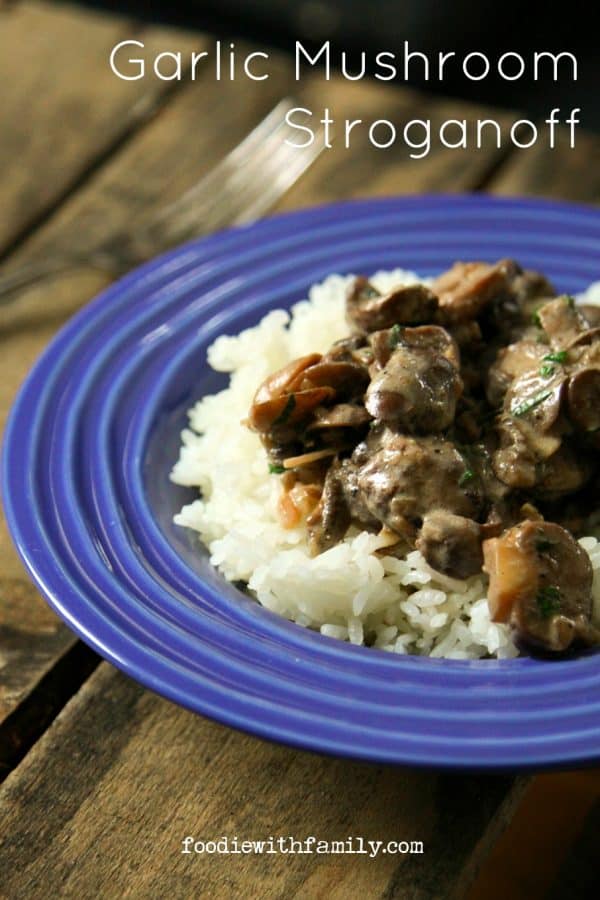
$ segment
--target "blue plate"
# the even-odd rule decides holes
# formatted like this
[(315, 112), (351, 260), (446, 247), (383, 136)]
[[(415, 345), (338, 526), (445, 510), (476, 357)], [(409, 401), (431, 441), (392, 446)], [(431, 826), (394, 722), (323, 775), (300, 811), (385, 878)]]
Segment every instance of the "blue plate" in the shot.
[(600, 757), (600, 654), (553, 662), (528, 659), (462, 662), (400, 656), (337, 642), (287, 622), (240, 594), (212, 569), (193, 536), (172, 524), (172, 514), (194, 495), (168, 482), (187, 408), (202, 395), (220, 388), (224, 380), (206, 368), (205, 350), (217, 335), (254, 325), (270, 308), (289, 305), (306, 295), (307, 287), (332, 272), (365, 272), (401, 266), (429, 276), (458, 259), (516, 257), (523, 265), (544, 271), (559, 289), (574, 293), (600, 277), (600, 211), (546, 202), (468, 196), (396, 198), (341, 204), (281, 216), (189, 244), (138, 269), (103, 293), (60, 332), (29, 375), (13, 408), (6, 433), (3, 462), (4, 501), (10, 529), (26, 567), (54, 610), (94, 649), (142, 683), (185, 707), (261, 736), (313, 750), (378, 761), (455, 768), (518, 768), (591, 763)]

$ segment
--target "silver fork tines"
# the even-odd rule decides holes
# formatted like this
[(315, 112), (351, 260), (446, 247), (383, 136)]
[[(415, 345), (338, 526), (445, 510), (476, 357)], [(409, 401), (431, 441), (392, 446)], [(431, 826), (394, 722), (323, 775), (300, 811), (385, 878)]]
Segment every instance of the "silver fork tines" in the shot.
[(103, 270), (115, 278), (149, 258), (191, 237), (206, 235), (226, 226), (248, 223), (257, 219), (271, 208), (299, 178), (324, 149), (322, 130), (314, 132), (314, 139), (308, 147), (297, 147), (285, 141), (295, 136), (294, 128), (286, 123), (286, 114), (296, 106), (292, 98), (284, 98), (268, 114), (225, 158), (174, 202), (161, 209), (136, 230), (116, 233), (86, 254), (66, 254), (33, 261), (0, 275), (0, 304), (6, 304), (18, 298), (18, 291), (39, 281), (72, 269), (88, 267)]
[(310, 146), (300, 148), (285, 142), (294, 135), (293, 127), (286, 123), (285, 116), (295, 106), (289, 98), (278, 104), (247, 137), (224, 158), (216, 167), (172, 204), (157, 214), (147, 227), (148, 235), (161, 231), (167, 236), (168, 242), (174, 244), (192, 235), (208, 234), (224, 226), (248, 223), (260, 217), (293, 185), (323, 149), (322, 135), (317, 132)]

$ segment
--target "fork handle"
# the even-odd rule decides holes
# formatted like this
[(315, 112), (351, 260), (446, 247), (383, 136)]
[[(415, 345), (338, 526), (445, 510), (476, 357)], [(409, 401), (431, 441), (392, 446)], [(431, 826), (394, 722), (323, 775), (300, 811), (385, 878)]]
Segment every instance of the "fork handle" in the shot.
[(115, 277), (121, 274), (120, 269), (115, 260), (100, 255), (91, 257), (55, 257), (27, 263), (0, 275), (0, 305), (8, 305), (18, 299), (18, 292), (48, 278), (54, 277), (69, 271), (74, 271), (81, 268), (90, 268), (105, 272)]

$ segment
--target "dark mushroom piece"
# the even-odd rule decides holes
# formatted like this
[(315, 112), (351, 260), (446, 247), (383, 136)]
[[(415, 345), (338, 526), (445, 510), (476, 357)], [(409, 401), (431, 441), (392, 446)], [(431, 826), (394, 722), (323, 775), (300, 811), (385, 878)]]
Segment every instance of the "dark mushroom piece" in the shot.
[[(397, 428), (411, 432), (440, 432), (454, 421), (457, 401), (462, 392), (463, 386), (459, 371), (459, 353), (455, 343), (444, 329), (434, 326), (424, 326), (416, 328), (400, 328), (395, 334), (394, 329), (379, 334), (374, 346), (375, 362), (371, 369), (374, 374), (365, 396), (365, 406), (373, 417)], [(387, 349), (384, 354), (379, 346), (384, 333)], [(390, 353), (382, 369), (380, 363)]]
[(351, 522), (350, 510), (346, 501), (343, 483), (339, 476), (339, 464), (333, 462), (327, 473), (320, 501), (314, 513), (308, 518), (309, 546), (313, 554), (325, 551), (338, 542), (343, 538)]
[(450, 513), (444, 509), (437, 509), (425, 515), (422, 527), (416, 542), (416, 547), (422, 554), (426, 561), (433, 569), (453, 578), (464, 579), (481, 571), (483, 560), (481, 526), (472, 519)]
[(294, 386), (304, 371), (321, 360), (321, 354), (309, 354), (295, 360), (269, 376), (265, 380), (259, 387), (255, 394), (248, 418), (248, 426), (258, 432), (266, 433), (275, 425), (288, 423), (299, 418), (309, 410), (315, 408), (331, 393), (320, 388), (306, 392), (300, 403), (294, 395)]
[(591, 621), (593, 605), (591, 592), (593, 576), (592, 566), (587, 554), (567, 531), (559, 525), (551, 522), (525, 521), (505, 532), (502, 536), (484, 542), (484, 567), (490, 577), (488, 598), (492, 621), (509, 623), (514, 630), (516, 641), (529, 647), (556, 653), (564, 652), (576, 643), (590, 644), (598, 642), (600, 634)]
[(575, 335), (567, 346), (569, 360), (575, 363), (583, 362), (586, 363), (600, 363), (600, 327), (596, 326), (584, 330)]
[(439, 303), (439, 321), (443, 324), (456, 324), (478, 317), (491, 302), (507, 295), (510, 291), (511, 283), (517, 271), (516, 264), (511, 260), (502, 260), (493, 265), (482, 262), (457, 262), (447, 271), (434, 280), (431, 286), (432, 292), (437, 296)]
[[(289, 450), (292, 455), (300, 455), (301, 434), (317, 411), (322, 405), (335, 400), (361, 400), (369, 380), (368, 368), (359, 362), (327, 359), (319, 354), (310, 354), (293, 361), (267, 378), (256, 392), (247, 421), (248, 426), (259, 433), (265, 445), (280, 462), (285, 458), (285, 445), (295, 445)], [(308, 448), (312, 453), (321, 449), (313, 445)]]
[(584, 368), (571, 376), (568, 383), (568, 410), (570, 420), (581, 430), (585, 432), (593, 432), (600, 429), (600, 368)]
[(533, 323), (536, 311), (540, 304), (556, 296), (556, 291), (550, 282), (540, 273), (529, 270), (524, 270), (512, 260), (513, 277), (509, 275), (507, 288), (486, 307), (481, 318), (481, 325), (488, 342), (499, 345), (533, 335), (534, 341), (537, 336)]
[(306, 430), (311, 431), (317, 431), (330, 428), (346, 428), (359, 429), (371, 422), (372, 418), (364, 406), (358, 404), (344, 403), (340, 403), (330, 407), (317, 408), (313, 420)]
[(544, 365), (544, 360), (549, 354), (549, 348), (542, 344), (528, 340), (521, 340), (499, 350), (487, 373), (486, 386), (486, 393), (489, 403), (495, 407), (502, 403), (507, 391), (515, 379), (531, 373), (538, 373)]
[(529, 319), (534, 309), (531, 305), (536, 300), (538, 304), (541, 299), (549, 300), (556, 297), (557, 293), (553, 285), (542, 273), (532, 270), (523, 270), (517, 265), (518, 270), (511, 284), (511, 290), (525, 316)]
[(424, 323), (431, 320), (437, 308), (437, 297), (423, 284), (401, 285), (382, 296), (363, 276), (358, 276), (351, 285), (346, 296), (346, 317), (352, 328), (363, 333), (368, 333), (389, 328), (396, 324), (414, 325)]
[(332, 344), (329, 350), (323, 356), (323, 361), (348, 362), (356, 361), (356, 354), (367, 345), (367, 339), (365, 335), (357, 334), (349, 337), (340, 339)]
[(335, 459), (327, 472), (320, 502), (314, 512), (307, 520), (309, 535), (309, 546), (313, 554), (325, 551), (343, 538), (352, 521), (367, 530), (375, 531), (380, 528), (380, 522), (365, 506), (357, 484), (357, 466), (349, 459), (339, 460)]
[(536, 496), (547, 500), (551, 500), (574, 493), (582, 488), (592, 477), (594, 470), (594, 464), (588, 455), (579, 447), (574, 447), (572, 440), (563, 442), (559, 449), (540, 464), (538, 468), (538, 475), (534, 490)]
[(330, 407), (321, 407), (316, 409), (312, 418), (305, 431), (306, 437), (314, 437), (325, 447), (335, 447), (339, 449), (353, 449), (364, 436), (372, 418), (364, 406), (358, 403), (340, 403)]
[(534, 487), (542, 476), (538, 464), (556, 453), (562, 442), (562, 429), (560, 419), (566, 381), (566, 373), (560, 367), (547, 377), (535, 370), (515, 379), (507, 391), (504, 400), (504, 412), (495, 426), (501, 443), (493, 456), (493, 466), (496, 476), (510, 487), (522, 489)]
[(357, 465), (356, 483), (362, 502), (371, 515), (392, 530), (401, 535), (406, 534), (407, 522), (419, 528), (425, 515), (438, 508), (442, 497), (446, 508), (450, 513), (476, 519), (483, 506), (483, 498), (478, 479), (474, 478), (463, 456), (451, 441), (438, 437), (424, 437), (414, 438), (385, 429), (380, 432), (376, 430), (369, 435), (367, 441), (357, 447), (351, 460)]
[(334, 390), (337, 399), (344, 400), (361, 399), (369, 382), (369, 376), (368, 369), (362, 364), (352, 361), (328, 361), (324, 358), (303, 370), (296, 383), (296, 390), (308, 390), (313, 388), (328, 387)]

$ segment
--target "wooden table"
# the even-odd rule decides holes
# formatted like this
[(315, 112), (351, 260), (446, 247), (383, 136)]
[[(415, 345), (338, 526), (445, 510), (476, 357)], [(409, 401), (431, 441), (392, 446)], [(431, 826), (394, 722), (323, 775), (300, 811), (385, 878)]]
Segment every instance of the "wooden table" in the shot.
[[(265, 743), (179, 709), (103, 663), (51, 614), (25, 575), (2, 523), (0, 527), (0, 781), (0, 897), (278, 897), (392, 898), (585, 896), (592, 883), (592, 861), (599, 817), (597, 772), (535, 777), (448, 775), (332, 759)], [(301, 105), (335, 108), (339, 116), (464, 118), (491, 111), (376, 84), (313, 80), (296, 90), (288, 60), (272, 58), (273, 78), (261, 83), (118, 81), (106, 64), (111, 47), (132, 34), (145, 42), (148, 53), (174, 46), (183, 51), (201, 50), (209, 39), (195, 33), (145, 25), (72, 7), (30, 2), (0, 3), (0, 135), (0, 259), (8, 265), (67, 248), (83, 250), (175, 197), (234, 146), (279, 98), (295, 90)], [(600, 140), (580, 134), (575, 152), (561, 142), (555, 151), (458, 151), (435, 148), (425, 160), (409, 160), (407, 150), (378, 151), (364, 142), (326, 152), (278, 206), (288, 209), (346, 197), (439, 191), (542, 195), (588, 202), (600, 201)], [(0, 309), (0, 414), (3, 422), (19, 383), (52, 335), (104, 282), (97, 272), (82, 270), (23, 294), (16, 305)], [(198, 856), (181, 854), (181, 841), (187, 834), (206, 840), (234, 834), (251, 839), (273, 835), (421, 839), (426, 847), (423, 856)]]

